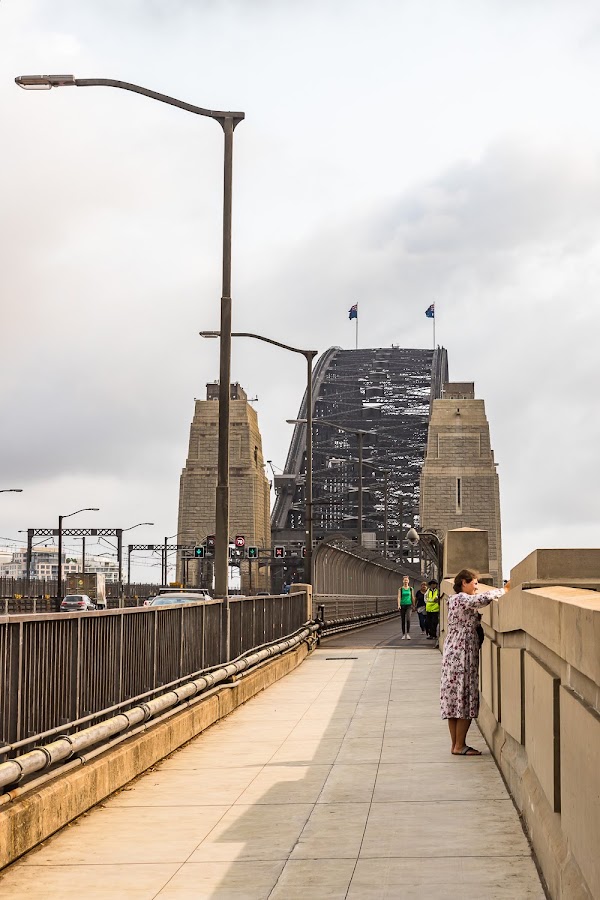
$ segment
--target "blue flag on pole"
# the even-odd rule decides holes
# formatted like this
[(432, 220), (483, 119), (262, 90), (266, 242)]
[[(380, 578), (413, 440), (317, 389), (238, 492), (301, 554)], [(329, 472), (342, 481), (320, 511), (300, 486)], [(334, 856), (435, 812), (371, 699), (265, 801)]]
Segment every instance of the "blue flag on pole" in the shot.
[(435, 318), (435, 305), (433, 302), (428, 308), (425, 313), (426, 317), (433, 319)]
[(349, 318), (350, 320), (359, 318), (358, 317), (358, 304), (356, 303), (350, 308), (349, 313)]

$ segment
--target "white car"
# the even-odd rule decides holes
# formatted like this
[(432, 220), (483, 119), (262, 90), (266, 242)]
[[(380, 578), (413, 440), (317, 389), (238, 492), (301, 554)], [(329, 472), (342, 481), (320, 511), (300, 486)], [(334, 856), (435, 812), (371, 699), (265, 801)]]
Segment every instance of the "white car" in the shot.
[(153, 607), (160, 606), (164, 606), (179, 605), (189, 603), (202, 603), (212, 599), (208, 594), (208, 592), (204, 593), (200, 592), (174, 592), (161, 594), (146, 602), (145, 605)]
[(60, 607), (60, 611), (65, 612), (78, 612), (82, 611), (95, 610), (97, 607), (88, 595), (80, 594), (71, 594), (65, 596), (61, 602)]
[(176, 595), (178, 598), (177, 603), (186, 602), (180, 598), (184, 596), (188, 596), (192, 599), (188, 602), (197, 602), (200, 598), (204, 600), (211, 600), (213, 599), (210, 593), (207, 589), (197, 588), (159, 588), (158, 594), (154, 597), (149, 597), (144, 601), (143, 606), (160, 605), (168, 605), (166, 604), (158, 604), (153, 602), (160, 597), (171, 596)]

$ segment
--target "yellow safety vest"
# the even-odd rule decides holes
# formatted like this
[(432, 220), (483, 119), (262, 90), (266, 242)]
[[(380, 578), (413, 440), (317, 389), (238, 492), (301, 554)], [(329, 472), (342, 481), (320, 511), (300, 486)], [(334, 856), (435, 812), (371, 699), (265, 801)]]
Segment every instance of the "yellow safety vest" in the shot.
[(426, 600), (426, 612), (439, 612), (439, 593), (437, 588), (433, 590), (429, 589), (427, 592), (425, 600)]

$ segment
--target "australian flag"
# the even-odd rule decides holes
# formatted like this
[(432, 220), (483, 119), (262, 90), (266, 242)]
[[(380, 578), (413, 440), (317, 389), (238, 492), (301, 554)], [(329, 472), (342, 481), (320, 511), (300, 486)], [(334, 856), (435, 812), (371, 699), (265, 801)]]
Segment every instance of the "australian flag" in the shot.
[(433, 319), (435, 318), (435, 305), (436, 304), (432, 303), (425, 312), (426, 317)]
[(349, 313), (349, 318), (350, 320), (359, 318), (358, 317), (358, 304), (356, 303), (350, 308)]

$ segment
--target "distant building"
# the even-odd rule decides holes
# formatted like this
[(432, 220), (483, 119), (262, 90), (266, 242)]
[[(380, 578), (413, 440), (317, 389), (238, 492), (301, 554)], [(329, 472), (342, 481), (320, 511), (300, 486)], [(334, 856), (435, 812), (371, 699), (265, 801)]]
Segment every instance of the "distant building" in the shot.
[[(34, 579), (47, 580), (56, 579), (58, 574), (58, 551), (56, 546), (42, 546), (33, 548), (31, 562), (30, 577)], [(92, 555), (86, 557), (85, 570), (89, 573), (104, 573), (107, 583), (118, 583), (118, 565), (116, 560)], [(0, 575), (7, 577), (22, 578), (27, 577), (27, 550), (10, 551), (12, 556), (6, 561), (0, 562)], [(63, 576), (75, 572), (80, 572), (82, 567), (82, 558), (80, 554), (74, 554), (68, 551), (63, 554)]]
[(14, 549), (6, 547), (0, 547), (0, 569), (5, 564), (11, 561), (14, 551)]

